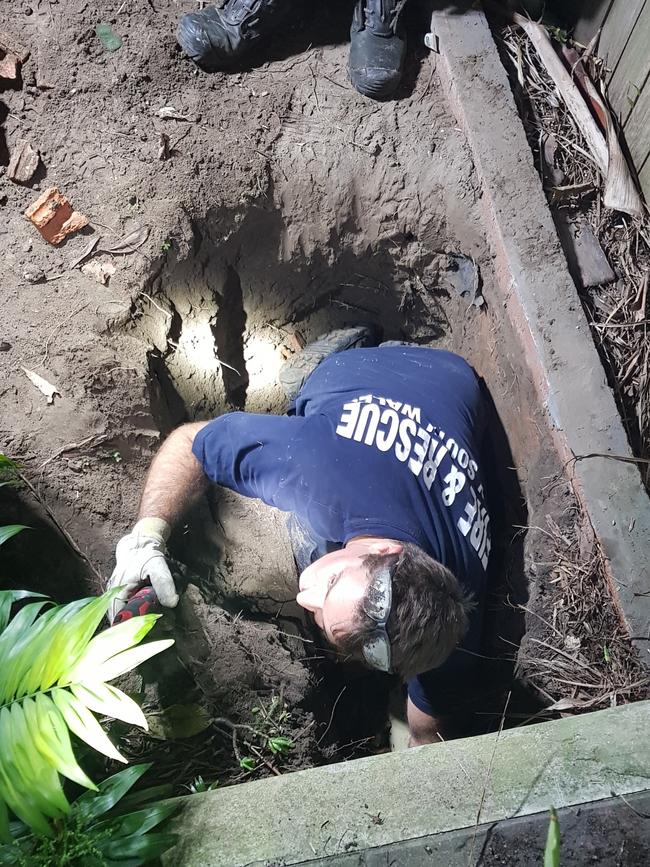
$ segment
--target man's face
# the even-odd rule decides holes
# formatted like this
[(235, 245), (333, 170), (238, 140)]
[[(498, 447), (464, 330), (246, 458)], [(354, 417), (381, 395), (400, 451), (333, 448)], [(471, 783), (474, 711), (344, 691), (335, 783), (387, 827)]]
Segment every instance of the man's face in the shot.
[(399, 554), (402, 549), (401, 543), (390, 540), (373, 538), (360, 538), (349, 541), (344, 548), (321, 557), (302, 572), (299, 582), (298, 604), (312, 612), (316, 623), (332, 645), (336, 646), (341, 638), (354, 630), (355, 613), (361, 600), (365, 597), (369, 579), (362, 560), (369, 554)]

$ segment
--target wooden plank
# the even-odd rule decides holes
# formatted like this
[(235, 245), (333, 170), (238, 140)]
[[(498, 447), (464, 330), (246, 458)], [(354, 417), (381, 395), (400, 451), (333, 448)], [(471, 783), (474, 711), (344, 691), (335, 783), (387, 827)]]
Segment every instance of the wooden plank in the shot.
[(608, 85), (607, 96), (624, 126), (650, 72), (650, 1), (646, 0), (625, 47), (619, 63)]
[(636, 168), (638, 172), (644, 164), (650, 152), (650, 79), (645, 84), (624, 127), (625, 138)]
[(646, 0), (615, 0), (605, 22), (598, 49), (598, 53), (605, 61), (607, 67), (613, 72), (617, 66)]
[(586, 46), (604, 23), (606, 17), (613, 4), (614, 0), (584, 0), (581, 4), (573, 34), (575, 40)]
[(650, 157), (645, 162), (639, 173), (639, 180), (646, 202), (650, 202)]

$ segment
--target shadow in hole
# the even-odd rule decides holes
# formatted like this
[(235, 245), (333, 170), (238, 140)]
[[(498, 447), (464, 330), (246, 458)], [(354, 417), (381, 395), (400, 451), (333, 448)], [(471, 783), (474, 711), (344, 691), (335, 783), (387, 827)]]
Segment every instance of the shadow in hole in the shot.
[(233, 222), (233, 213), (220, 208), (194, 227), (195, 245), (194, 256), (171, 267), (161, 278), (160, 293), (169, 300), (172, 312), (166, 352), (149, 352), (151, 413), (164, 435), (183, 421), (210, 417), (222, 413), (226, 407), (205, 402), (188, 408), (167, 369), (166, 361), (174, 351), (184, 325), (173, 300), (182, 308), (185, 299), (178, 295), (184, 285), (198, 288), (206, 306), (213, 305), (214, 315), (212, 329), (219, 359), (237, 370), (242, 377), (224, 365), (221, 369), (228, 404), (243, 409), (250, 386), (244, 360), (244, 338), (268, 326), (284, 331), (298, 330), (307, 342), (335, 328), (368, 323), (382, 326), (385, 339), (403, 339), (421, 343), (438, 340), (446, 334), (449, 324), (441, 302), (448, 294), (430, 280), (424, 284), (420, 276), (436, 258), (436, 252), (427, 252), (412, 268), (397, 264), (394, 251), (415, 240), (402, 232), (360, 251), (351, 246), (360, 231), (352, 217), (327, 243), (310, 255), (296, 252), (289, 261), (284, 261), (282, 252), (287, 228), (279, 209), (253, 205), (232, 234), (223, 231)]
[(525, 533), (521, 528), (528, 525), (527, 504), (515, 470), (515, 462), (506, 431), (488, 389), (484, 386), (486, 410), (486, 436), (483, 453), (489, 509), (492, 527), (493, 551), (490, 559), (481, 652), (487, 657), (480, 661), (478, 682), (481, 686), (470, 704), (468, 721), (469, 735), (498, 729), (507, 700), (508, 708), (504, 722), (505, 728), (517, 725), (541, 710), (541, 704), (515, 676), (517, 652), (525, 631), (525, 613), (520, 606), (525, 605), (528, 599), (528, 582), (524, 558)]
[(156, 421), (162, 434), (166, 436), (171, 430), (188, 420), (187, 410), (184, 402), (176, 389), (165, 361), (168, 356), (174, 352), (182, 334), (183, 320), (175, 306), (170, 302), (172, 312), (167, 335), (167, 349), (162, 353), (156, 349), (152, 350), (147, 353), (149, 380), (149, 392), (151, 411), (152, 416)]
[(79, 557), (37, 504), (28, 501), (30, 493), (6, 487), (0, 490), (0, 525), (21, 524), (29, 527), (0, 547), (0, 588), (5, 589), (26, 589), (49, 595), (59, 604), (97, 593), (96, 582), (84, 560)]
[(150, 411), (163, 436), (167, 436), (173, 429), (189, 420), (186, 405), (177, 390), (165, 362), (165, 356), (156, 350), (147, 352), (149, 379)]
[(246, 402), (246, 394), (249, 382), (244, 356), (244, 336), (247, 317), (244, 308), (241, 282), (238, 273), (233, 266), (228, 266), (222, 289), (220, 305), (214, 323), (211, 327), (215, 340), (218, 358), (226, 364), (221, 364), (221, 373), (228, 403), (237, 409), (243, 410)]

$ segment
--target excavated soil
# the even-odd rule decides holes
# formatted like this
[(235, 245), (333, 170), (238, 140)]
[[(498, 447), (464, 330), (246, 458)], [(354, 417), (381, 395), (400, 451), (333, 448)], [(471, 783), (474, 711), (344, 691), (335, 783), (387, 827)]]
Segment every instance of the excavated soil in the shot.
[[(24, 187), (1, 180), (3, 317), (0, 323), (0, 416), (1, 450), (20, 462), (34, 490), (2, 491), (3, 522), (18, 519), (34, 528), (3, 547), (2, 577), (7, 583), (44, 589), (62, 600), (97, 591), (110, 573), (115, 542), (133, 523), (144, 473), (163, 435), (183, 420), (207, 418), (230, 409), (282, 413), (285, 403), (275, 380), (280, 363), (303, 344), (331, 328), (365, 321), (383, 325), (385, 336), (444, 347), (463, 353), (486, 380), (494, 400), (496, 539), (489, 637), (486, 652), (490, 686), (473, 729), (499, 724), (485, 708), (503, 704), (503, 684), (508, 682), (524, 625), (519, 603), (526, 600), (529, 577), (539, 597), (550, 568), (543, 539), (520, 528), (573, 514), (566, 485), (548, 483), (562, 475), (516, 341), (493, 298), (492, 258), (479, 215), (480, 192), (468, 146), (440, 91), (434, 63), (424, 49), (412, 48), (399, 98), (382, 104), (366, 101), (349, 86), (345, 72), (350, 2), (302, 6), (299, 20), (254, 68), (228, 75), (201, 73), (182, 57), (173, 41), (176, 18), (195, 4), (140, 0), (102, 3), (102, 16), (124, 40), (119, 52), (106, 53), (94, 33), (98, 11), (84, 0), (63, 0), (6, 11), (0, 24), (31, 50), (18, 85), (0, 95), (8, 153), (23, 139), (41, 152), (41, 168)], [(357, 740), (379, 749), (387, 720), (386, 682), (373, 675), (340, 671), (293, 605), (297, 577), (281, 514), (224, 491), (214, 491), (172, 539), (171, 550), (191, 588), (176, 621), (179, 656), (191, 674), (176, 691), (188, 695), (197, 686), (211, 713), (241, 723), (257, 702), (280, 695), (294, 714), (292, 735), (308, 733), (297, 764), (341, 758)], [(49, 246), (21, 214), (40, 192), (56, 184), (90, 220), (89, 227), (57, 248)], [(97, 252), (92, 260), (116, 268), (105, 286), (74, 263), (94, 238), (99, 252), (141, 226), (149, 231), (140, 249), (121, 255)], [(475, 269), (486, 304), (478, 308), (457, 292), (459, 260)], [(58, 388), (51, 406), (20, 368), (34, 370)], [(169, 137), (169, 159), (158, 159), (162, 135)], [(52, 523), (52, 515), (74, 541), (76, 553)], [(182, 782), (204, 766), (187, 760)], [(422, 32), (415, 7), (410, 21), (414, 32)], [(169, 105), (182, 120), (159, 117)]]

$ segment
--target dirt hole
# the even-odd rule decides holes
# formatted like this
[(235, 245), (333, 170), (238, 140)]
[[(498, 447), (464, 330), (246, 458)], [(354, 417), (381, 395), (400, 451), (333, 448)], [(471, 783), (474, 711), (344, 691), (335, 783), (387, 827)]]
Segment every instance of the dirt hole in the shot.
[[(352, 217), (306, 249), (289, 215), (263, 202), (238, 212), (217, 211), (194, 225), (187, 250), (171, 249), (135, 307), (125, 332), (147, 348), (148, 380), (152, 417), (163, 434), (185, 421), (210, 418), (229, 410), (283, 413), (287, 402), (278, 383), (279, 366), (306, 343), (335, 328), (368, 322), (383, 329), (383, 337), (461, 350), (483, 313), (469, 302), (483, 287), (480, 264), (453, 249), (429, 227), (424, 242), (407, 231), (386, 240), (368, 241)], [(282, 765), (286, 768), (349, 758), (389, 748), (389, 708), (402, 715), (404, 702), (398, 685), (376, 674), (338, 665), (294, 602), (297, 575), (282, 515), (261, 504), (217, 488), (174, 537), (171, 550), (182, 564), (179, 579), (191, 585), (175, 620), (179, 654), (194, 683), (181, 689), (195, 695), (214, 713), (233, 721), (248, 720), (279, 699), (290, 711), (283, 726), (298, 748)], [(484, 709), (502, 699), (500, 683), (512, 673), (512, 648), (492, 671), (491, 687), (481, 701)], [(219, 773), (232, 781), (246, 776), (233, 760), (233, 749), (221, 726)], [(509, 552), (519, 592), (524, 593), (523, 567), (513, 565), (520, 552)], [(138, 740), (135, 752), (159, 759), (159, 750)], [(511, 616), (508, 633), (516, 642), (521, 636), (521, 623)], [(191, 761), (192, 771), (214, 776), (214, 754), (205, 769)], [(490, 727), (492, 720), (474, 718), (471, 731)], [(169, 686), (158, 682), (155, 689), (169, 693)], [(499, 617), (499, 633), (504, 633), (504, 617)], [(165, 703), (160, 691), (151, 700)], [(246, 747), (236, 744), (234, 758)]]
[[(385, 339), (404, 339), (422, 343), (441, 340), (451, 328), (443, 306), (449, 298), (444, 276), (453, 273), (454, 261), (443, 251), (425, 251), (412, 237), (392, 238), (392, 244), (364, 245), (332, 232), (327, 246), (282, 262), (282, 247), (288, 231), (280, 212), (255, 206), (243, 215), (218, 216), (194, 227), (193, 255), (177, 261), (174, 255), (154, 282), (135, 318), (135, 334), (154, 347), (148, 354), (154, 416), (164, 432), (184, 420), (204, 419), (228, 409), (282, 412), (285, 400), (276, 380), (282, 362), (319, 334), (351, 324), (370, 323), (382, 326)], [(224, 222), (233, 226), (224, 241)]]

